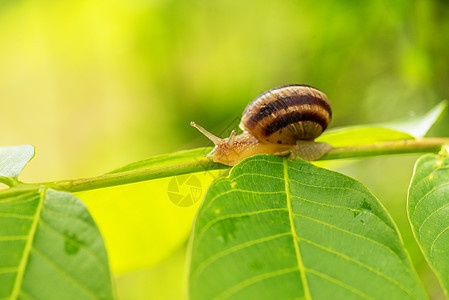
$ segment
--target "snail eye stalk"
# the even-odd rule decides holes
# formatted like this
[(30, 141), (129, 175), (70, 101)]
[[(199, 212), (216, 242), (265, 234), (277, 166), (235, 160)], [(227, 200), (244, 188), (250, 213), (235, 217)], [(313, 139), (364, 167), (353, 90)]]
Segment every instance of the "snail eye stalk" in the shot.
[(217, 137), (199, 125), (192, 121), (190, 124), (191, 126), (196, 128), (209, 139), (216, 145), (220, 142), (221, 139)]
[(234, 130), (232, 131), (227, 143), (227, 145), (230, 149), (234, 144), (236, 135), (236, 131)]

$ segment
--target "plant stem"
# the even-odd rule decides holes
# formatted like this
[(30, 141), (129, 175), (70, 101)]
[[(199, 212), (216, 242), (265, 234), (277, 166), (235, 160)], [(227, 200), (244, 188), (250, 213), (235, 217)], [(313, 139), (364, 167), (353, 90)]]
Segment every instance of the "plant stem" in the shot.
[(42, 184), (54, 189), (63, 190), (73, 192), (95, 189), (119, 185), (132, 183), (154, 179), (205, 171), (230, 168), (229, 166), (215, 163), (209, 159), (203, 159), (190, 162), (158, 167), (134, 170), (117, 173), (103, 175), (84, 179), (66, 180), (53, 182), (43, 183)]
[(425, 138), (417, 140), (401, 140), (397, 141), (381, 142), (373, 144), (353, 146), (333, 148), (329, 152), (318, 160), (327, 160), (342, 159), (355, 158), (379, 156), (387, 155), (402, 154), (438, 153), (443, 145), (449, 143), (449, 138)]
[[(185, 174), (231, 168), (228, 166), (216, 163), (209, 159), (202, 159), (184, 163), (180, 163), (172, 165), (127, 171), (103, 175), (89, 178), (40, 183), (16, 188), (0, 191), (0, 198), (22, 191), (31, 191), (36, 189), (40, 186), (44, 186), (59, 190), (74, 192), (96, 189), (167, 177)], [(444, 144), (449, 144), (449, 138), (424, 138), (419, 140), (406, 140), (383, 142), (373, 144), (333, 148), (325, 155), (318, 160), (324, 160), (345, 159), (386, 155), (401, 154), (438, 153)]]

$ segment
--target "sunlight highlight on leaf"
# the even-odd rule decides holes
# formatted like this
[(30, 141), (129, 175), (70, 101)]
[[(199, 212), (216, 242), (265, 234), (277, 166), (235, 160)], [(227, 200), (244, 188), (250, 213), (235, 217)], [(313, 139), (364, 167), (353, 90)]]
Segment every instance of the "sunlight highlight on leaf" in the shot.
[(340, 128), (328, 131), (316, 139), (317, 142), (322, 142), (330, 144), (334, 147), (356, 146), (359, 145), (372, 144), (378, 142), (413, 139), (414, 137), (406, 133), (391, 129), (386, 128), (363, 126), (354, 126), (352, 127)]
[(419, 138), (425, 136), (432, 126), (446, 113), (448, 105), (447, 101), (443, 101), (425, 114), (412, 117), (404, 121), (396, 121), (387, 123), (363, 125), (359, 126), (352, 126), (328, 130), (315, 140), (315, 141), (328, 143), (336, 147), (352, 146), (368, 144), (379, 142)]
[(397, 299), (428, 299), (426, 294), (414, 270), (396, 227), (391, 218), (379, 202), (364, 185), (344, 175), (315, 166), (299, 159), (291, 161), (274, 156), (259, 155), (243, 161), (233, 168), (229, 177), (220, 179), (212, 184), (197, 215), (190, 247), (189, 295), (191, 299), (267, 299), (274, 295), (280, 299), (304, 298), (309, 299), (348, 299), (352, 298)]
[(30, 145), (23, 145), (19, 146), (0, 147), (0, 176), (17, 178), (23, 169), (29, 161), (33, 158), (34, 154), (34, 147)]
[(446, 100), (441, 102), (431, 110), (425, 114), (412, 117), (408, 120), (388, 123), (384, 123), (385, 127), (386, 127), (407, 133), (417, 138), (424, 137), (432, 126), (447, 112), (448, 107), (448, 103)]

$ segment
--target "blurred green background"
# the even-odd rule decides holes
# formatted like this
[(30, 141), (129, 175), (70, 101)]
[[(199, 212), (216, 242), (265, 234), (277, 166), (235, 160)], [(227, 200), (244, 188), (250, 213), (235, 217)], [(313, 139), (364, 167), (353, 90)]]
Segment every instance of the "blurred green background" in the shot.
[[(305, 83), (319, 88), (329, 96), (334, 112), (332, 127), (395, 120), (426, 111), (449, 95), (449, 1), (354, 1), (302, 1), (108, 0), (19, 1), (0, 0), (0, 86), (2, 145), (34, 144), (38, 154), (20, 179), (27, 181), (41, 181), (93, 176), (152, 155), (208, 145), (208, 141), (188, 124), (192, 119), (217, 134), (230, 131), (236, 125), (245, 106), (260, 93), (275, 86), (291, 83)], [(186, 241), (197, 205), (187, 208), (174, 205), (167, 197), (168, 178), (151, 182), (78, 194), (88, 206), (103, 233), (108, 249), (120, 299), (182, 299)], [(412, 259), (431, 296), (435, 299), (443, 297), (437, 281), (426, 265), (412, 236), (406, 217), (406, 194), (416, 156), (363, 159), (338, 170), (364, 182), (383, 203), (397, 222)], [(432, 130), (431, 135), (449, 136), (449, 119), (445, 118)], [(214, 176), (198, 174), (204, 190)]]

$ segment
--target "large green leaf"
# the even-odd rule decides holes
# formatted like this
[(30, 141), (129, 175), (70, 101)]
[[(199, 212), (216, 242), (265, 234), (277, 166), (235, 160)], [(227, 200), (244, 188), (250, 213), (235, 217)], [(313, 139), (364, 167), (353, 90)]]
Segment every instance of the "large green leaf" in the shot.
[(449, 182), (449, 157), (446, 155), (424, 155), (416, 162), (414, 173), (409, 190), (408, 201), (408, 215), (415, 237), (423, 252), (427, 260), (436, 273), (447, 296), (449, 289)]
[(0, 202), (0, 299), (113, 299), (114, 297), (107, 255), (102, 237), (92, 218), (80, 200), (68, 193), (44, 189), (40, 192), (25, 193), (11, 198), (3, 198)]
[(196, 218), (190, 247), (189, 296), (193, 299), (291, 299), (295, 298), (318, 299), (356, 299), (360, 298), (391, 299), (427, 299), (426, 294), (412, 266), (396, 227), (391, 218), (376, 198), (360, 183), (344, 175), (318, 167), (298, 159), (291, 161), (274, 156), (260, 155), (245, 160), (233, 168), (229, 177), (220, 179), (211, 185)]

